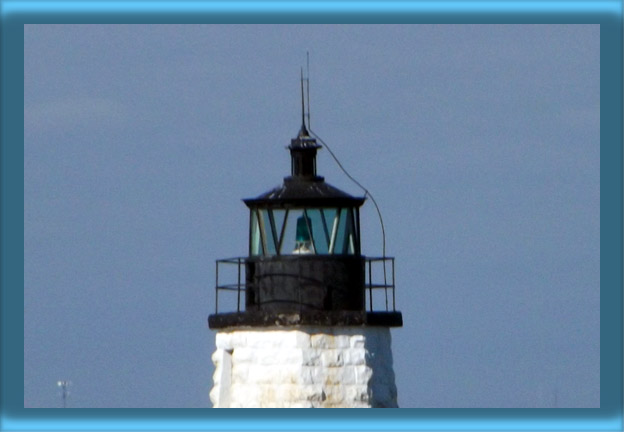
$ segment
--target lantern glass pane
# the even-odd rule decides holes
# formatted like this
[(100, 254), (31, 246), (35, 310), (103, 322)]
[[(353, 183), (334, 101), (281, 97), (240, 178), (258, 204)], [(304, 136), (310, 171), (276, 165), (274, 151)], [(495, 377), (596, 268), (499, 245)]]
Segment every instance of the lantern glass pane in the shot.
[(334, 254), (336, 236), (339, 220), (340, 213), (339, 209), (331, 208), (323, 209), (323, 213), (324, 219), (328, 229), (328, 254)]
[(257, 214), (255, 210), (251, 210), (251, 222), (250, 245), (250, 256), (262, 255), (262, 248), (259, 223), (258, 222)]
[[(339, 219), (337, 222), (337, 228), (335, 231), (335, 237), (332, 254), (355, 254), (355, 242), (356, 242), (352, 208), (344, 208), (340, 210)], [(336, 225), (335, 221), (334, 225)]]
[(272, 219), (272, 215), (271, 210), (267, 209), (259, 209), (258, 211), (260, 216), (259, 221), (260, 231), (262, 238), (263, 245), (265, 249), (265, 255), (271, 256), (276, 254), (277, 248), (276, 246), (277, 242), (277, 236), (274, 222)]
[(290, 210), (285, 220), (284, 235), (282, 241), (280, 253), (284, 255), (297, 254), (315, 254), (314, 241), (314, 228), (311, 220), (307, 213), (309, 210), (305, 211), (301, 209)]
[(280, 244), (283, 234), (283, 227), (285, 222), (285, 218), (287, 211), (283, 209), (273, 209), (272, 212), (275, 226), (276, 230), (276, 249), (279, 249)]
[(329, 233), (328, 228), (324, 222), (324, 216), (321, 209), (307, 209), (306, 212), (311, 228), (314, 247), (316, 254), (328, 254), (329, 250)]

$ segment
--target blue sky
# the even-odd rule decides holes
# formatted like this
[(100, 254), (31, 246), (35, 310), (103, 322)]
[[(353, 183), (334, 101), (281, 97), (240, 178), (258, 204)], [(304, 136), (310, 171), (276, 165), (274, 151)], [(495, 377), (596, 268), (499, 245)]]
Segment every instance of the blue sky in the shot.
[[(401, 407), (598, 407), (600, 402), (600, 270), (600, 169), (599, 26), (595, 25), (76, 25), (26, 25), (24, 31), (24, 270), (25, 294), (24, 401), (27, 407), (61, 407), (56, 380), (72, 380), (69, 407), (208, 407), (215, 334), (207, 328), (206, 317), (213, 311), (214, 260), (247, 253), (248, 213), (240, 199), (255, 196), (279, 184), (289, 170), (288, 143), (300, 127), (299, 72), (310, 51), (311, 128), (331, 146), (346, 168), (373, 193), (383, 212), (389, 255), (396, 257), (397, 301), (406, 325), (392, 332), (395, 371)], [(381, 233), (372, 202), (362, 208), (363, 254), (381, 255)], [(355, 195), (362, 194), (338, 169), (326, 150), (319, 151), (318, 169), (328, 182)]]

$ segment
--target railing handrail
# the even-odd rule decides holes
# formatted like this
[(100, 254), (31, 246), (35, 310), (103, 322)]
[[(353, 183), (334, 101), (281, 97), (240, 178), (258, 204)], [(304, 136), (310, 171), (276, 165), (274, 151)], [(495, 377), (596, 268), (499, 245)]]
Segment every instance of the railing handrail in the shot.
[(387, 256), (385, 257), (372, 257), (364, 256), (364, 258), (368, 261), (382, 261), (393, 260), (396, 258)]
[(232, 263), (234, 264), (247, 259), (247, 257), (231, 257), (233, 258), (229, 258), (217, 259), (216, 262), (219, 263)]

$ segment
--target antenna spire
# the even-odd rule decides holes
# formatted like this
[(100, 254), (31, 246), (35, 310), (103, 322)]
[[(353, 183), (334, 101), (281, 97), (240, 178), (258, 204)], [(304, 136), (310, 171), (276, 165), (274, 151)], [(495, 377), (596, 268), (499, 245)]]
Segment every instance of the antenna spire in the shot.
[[(306, 52), (307, 62), (307, 77), (304, 78), (303, 67), (301, 67), (300, 83), (301, 91), (301, 109), (302, 123), (300, 131), (298, 135), (300, 137), (310, 137), (308, 130), (310, 126), (310, 117), (309, 86), (309, 52)], [(304, 81), (306, 82), (307, 86), (306, 85), (307, 91), (304, 91)], [(306, 111), (306, 98), (307, 100), (307, 114)], [(307, 125), (306, 122), (306, 113), (307, 115)]]
[(306, 51), (306, 63), (307, 65), (306, 76), (307, 92), (306, 90), (307, 96), (307, 124), (308, 128), (311, 128), (310, 115), (310, 68), (309, 55), (309, 51)]
[(303, 74), (303, 68), (301, 68), (301, 98), (302, 118), (302, 131), (306, 130), (305, 115), (304, 89), (303, 82), (304, 81)]

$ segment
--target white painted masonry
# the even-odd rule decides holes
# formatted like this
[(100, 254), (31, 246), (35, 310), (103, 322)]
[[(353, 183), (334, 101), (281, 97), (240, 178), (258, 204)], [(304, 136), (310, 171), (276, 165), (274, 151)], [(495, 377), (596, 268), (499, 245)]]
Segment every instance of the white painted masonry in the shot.
[(210, 393), (210, 398), (215, 408), (228, 408), (258, 407), (286, 408), (290, 407), (343, 408), (397, 407), (397, 394), (392, 363), (391, 340), (389, 327), (322, 327), (302, 326), (291, 329), (273, 327), (249, 329), (232, 328), (219, 331), (216, 336), (216, 352), (211, 356), (216, 368), (214, 375), (214, 386)]

